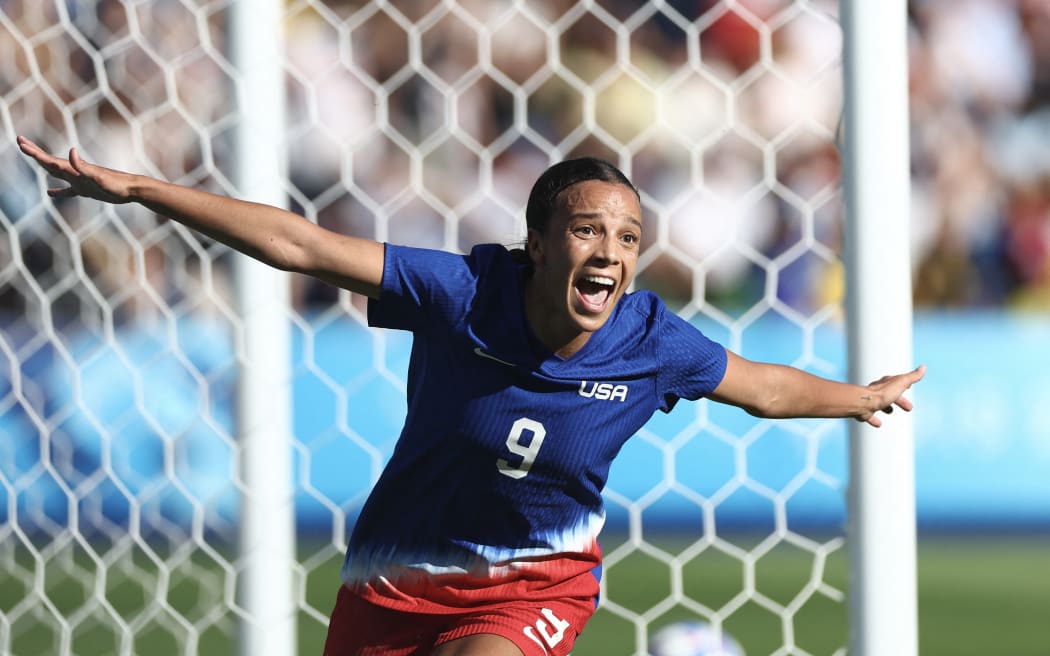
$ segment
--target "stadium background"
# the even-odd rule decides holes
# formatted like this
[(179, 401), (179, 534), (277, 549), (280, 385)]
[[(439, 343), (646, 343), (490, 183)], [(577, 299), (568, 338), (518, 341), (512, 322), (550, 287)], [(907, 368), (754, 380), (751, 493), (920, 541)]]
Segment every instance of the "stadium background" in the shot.
[[(531, 21), (511, 21), (492, 40), (492, 62), (476, 59), (469, 22), (431, 19), (439, 2), (406, 2), (367, 12), (357, 2), (289, 2), (290, 192), (294, 207), (331, 228), (417, 245), (464, 250), (477, 241), (513, 242), (521, 233), (515, 209), (556, 143), (565, 154), (592, 151), (626, 164), (655, 214), (638, 286), (655, 289), (715, 338), (740, 346), (748, 357), (800, 363), (826, 375), (844, 376), (837, 131), (840, 38), (833, 3), (757, 1), (733, 3), (667, 2), (666, 7), (704, 26), (697, 43), (705, 74), (675, 78), (690, 57), (688, 37), (661, 13), (630, 25), (633, 77), (608, 74), (621, 65), (611, 24), (630, 20), (637, 3), (599, 2), (570, 22), (573, 2), (535, 3), (548, 32)], [(234, 111), (220, 59), (225, 6), (159, 1), (127, 5), (120, 2), (4, 3), (0, 7), (0, 83), (6, 144), (1, 147), (0, 334), (5, 376), (0, 376), (0, 560), (0, 643), (13, 653), (49, 653), (67, 625), (73, 638), (106, 625), (76, 615), (116, 614), (166, 638), (180, 634), (142, 611), (154, 594), (147, 587), (98, 595), (89, 552), (123, 555), (121, 530), (136, 513), (159, 518), (144, 535), (172, 547), (197, 509), (157, 482), (167, 466), (210, 509), (206, 529), (222, 538), (236, 521), (235, 449), (230, 442), (234, 380), (227, 252), (132, 207), (101, 213), (96, 203), (66, 202), (55, 216), (41, 210), (40, 181), (14, 150), (14, 134), (26, 133), (56, 151), (75, 141), (96, 161), (222, 191)], [(915, 395), (922, 653), (1041, 653), (1050, 649), (1050, 557), (1043, 550), (1050, 522), (1050, 130), (1050, 8), (1038, 1), (913, 2), (911, 57), (915, 354), (931, 371)], [(714, 406), (658, 417), (614, 465), (607, 552), (628, 544), (631, 517), (644, 523), (647, 543), (615, 563), (607, 594), (628, 610), (643, 614), (672, 592), (667, 555), (688, 547), (708, 521), (745, 550), (770, 535), (783, 505), (794, 529), (828, 549), (829, 561), (819, 572), (833, 588), (844, 589), (842, 530), (847, 437), (842, 422), (769, 424)], [(360, 327), (361, 303), (320, 284), (295, 278), (295, 387), (299, 526), (312, 607), (323, 611), (339, 557), (334, 512), (353, 513), (398, 429), (403, 402), (396, 374), (404, 369), (408, 343), (393, 333), (379, 338)], [(694, 560), (681, 572), (686, 593), (716, 608), (740, 590), (742, 561), (725, 555)], [(786, 548), (757, 560), (755, 587), (787, 604), (812, 568), (813, 553)], [(746, 478), (772, 494), (738, 486), (706, 517), (693, 497), (665, 487), (667, 446), (699, 420), (719, 438), (690, 441), (674, 453), (681, 484), (711, 498), (739, 477), (738, 458), (746, 456)], [(725, 623), (756, 654), (779, 647), (779, 619), (745, 608)], [(845, 642), (845, 610), (831, 602), (809, 629), (795, 622), (809, 653), (830, 653)], [(634, 640), (629, 621), (599, 615), (592, 645), (582, 641), (578, 653), (611, 653)], [(187, 580), (229, 579), (226, 554), (186, 564)], [(169, 597), (165, 613), (195, 616), (214, 586), (198, 583), (185, 602)], [(452, 115), (434, 80), (455, 86), (461, 139), (436, 140)], [(157, 549), (132, 550), (129, 580), (157, 578)], [(647, 134), (656, 114), (648, 84), (682, 100), (665, 108), (666, 130)], [(563, 75), (544, 74), (550, 32), (557, 32)], [(430, 77), (409, 70), (413, 28)], [(590, 109), (567, 78), (602, 86)], [(231, 620), (193, 621), (229, 641)], [(73, 535), (96, 546), (70, 555), (60, 545)], [(304, 640), (316, 640), (317, 612), (302, 621)], [(368, 79), (384, 86), (386, 116), (380, 113)], [(520, 110), (514, 85), (532, 89)], [(207, 412), (202, 413), (201, 380), (207, 381)], [(405, 146), (429, 149), (415, 160)], [(490, 195), (475, 192), (488, 175)]]

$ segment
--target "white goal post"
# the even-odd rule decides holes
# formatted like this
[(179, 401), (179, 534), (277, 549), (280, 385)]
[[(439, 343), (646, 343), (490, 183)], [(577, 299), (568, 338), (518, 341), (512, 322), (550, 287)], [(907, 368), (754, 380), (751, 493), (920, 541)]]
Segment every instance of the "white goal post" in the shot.
[[(76, 146), (91, 161), (292, 209), (329, 228), (381, 240), (465, 252), (476, 242), (518, 243), (524, 236), (524, 204), (531, 182), (553, 161), (583, 153), (607, 158), (622, 168), (641, 190), (645, 225), (636, 287), (657, 290), (674, 310), (744, 357), (785, 362), (826, 376), (859, 379), (910, 366), (908, 290), (895, 282), (892, 345), (845, 324), (855, 316), (869, 326), (863, 258), (849, 244), (868, 237), (864, 164), (849, 159), (867, 150), (864, 113), (846, 116), (844, 149), (839, 134), (844, 104), (886, 108), (862, 97), (869, 75), (892, 87), (900, 81), (864, 67), (844, 84), (843, 44), (878, 2), (839, 6), (835, 0), (541, 0), (136, 0), (10, 0), (0, 8), (0, 352), (0, 654), (320, 653), (348, 530), (394, 444), (403, 417), (407, 342), (404, 334), (366, 329), (363, 299), (313, 281), (268, 270), (140, 207), (46, 198), (49, 181), (17, 152), (14, 135), (25, 134), (55, 153)], [(667, 623), (695, 619), (734, 636), (749, 654), (881, 653), (865, 636), (891, 621), (914, 627), (914, 605), (879, 614), (913, 584), (914, 527), (904, 484), (887, 523), (879, 464), (908, 452), (911, 428), (895, 415), (881, 434), (877, 453), (842, 420), (766, 421), (703, 400), (656, 417), (628, 443), (610, 474), (601, 605), (574, 654), (645, 654), (652, 634)], [(893, 534), (895, 563), (861, 554), (870, 539)], [(899, 51), (885, 61), (896, 77), (905, 46), (894, 35)], [(891, 3), (882, 18), (900, 22), (903, 3)], [(876, 252), (907, 253), (907, 247), (882, 240)], [(891, 651), (910, 654), (912, 630)]]
[[(912, 311), (910, 249), (910, 180), (908, 82), (907, 7), (905, 0), (875, 3), (849, 0), (843, 3), (845, 106), (845, 197), (851, 220), (847, 221), (845, 257), (847, 262), (850, 371), (853, 382), (864, 384), (881, 376), (886, 369), (905, 371), (912, 368)], [(915, 470), (913, 422), (910, 416), (900, 413), (888, 418), (876, 435), (871, 427), (859, 425), (852, 427), (850, 455), (850, 510), (851, 653), (859, 655), (918, 654), (918, 637)]]
[[(279, 656), (296, 653), (296, 609), (294, 601), (295, 525), (292, 454), (292, 403), (291, 288), (289, 274), (266, 266), (242, 254), (236, 254), (234, 268), (235, 289), (243, 328), (243, 354), (239, 362), (237, 411), (243, 486), (241, 493), (239, 559), (243, 564), (243, 612), (240, 652), (246, 656)], [(283, 72), (284, 53), (283, 4), (280, 0), (257, 0), (232, 4), (229, 29), (231, 61), (237, 74), (235, 86), (240, 113), (235, 125), (233, 166), (235, 189), (243, 199), (284, 208), (289, 205), (284, 187), (288, 172), (285, 136), (287, 97)]]

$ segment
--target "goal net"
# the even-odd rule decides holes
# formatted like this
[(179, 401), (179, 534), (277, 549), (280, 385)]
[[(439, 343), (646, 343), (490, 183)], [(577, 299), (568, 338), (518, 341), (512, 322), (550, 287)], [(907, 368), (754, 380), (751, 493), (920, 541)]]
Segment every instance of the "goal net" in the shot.
[[(236, 196), (233, 132), (240, 121), (269, 108), (239, 106), (229, 48), (233, 3), (196, 0), (11, 0), (0, 4), (0, 227), (0, 653), (232, 653), (249, 618), (241, 595), (245, 564), (237, 549), (240, 500), (246, 493), (234, 400), (246, 326), (236, 304), (229, 249), (138, 207), (46, 198), (49, 181), (16, 151), (15, 134), (28, 135), (53, 153), (77, 146), (88, 160)], [(532, 181), (553, 161), (594, 154), (618, 164), (641, 190), (645, 226), (636, 287), (652, 289), (705, 333), (748, 358), (774, 360), (840, 379), (844, 371), (839, 250), (842, 207), (836, 132), (841, 106), (841, 37), (836, 3), (828, 0), (543, 0), (290, 0), (284, 3), (286, 130), (279, 148), (289, 156), (283, 189), (293, 210), (333, 230), (392, 242), (464, 252), (478, 242), (521, 242), (525, 200)], [(623, 450), (610, 478), (601, 605), (574, 654), (643, 654), (654, 631), (675, 621), (703, 621), (734, 636), (748, 654), (809, 654), (843, 652), (846, 638), (844, 531), (845, 426), (837, 421), (768, 422), (702, 400), (653, 419)], [(403, 417), (407, 338), (365, 328), (363, 299), (297, 276), (290, 303), (293, 428), (288, 456), (295, 483), (296, 553), (286, 567), (293, 573), (299, 653), (320, 653), (348, 530), (392, 447)]]

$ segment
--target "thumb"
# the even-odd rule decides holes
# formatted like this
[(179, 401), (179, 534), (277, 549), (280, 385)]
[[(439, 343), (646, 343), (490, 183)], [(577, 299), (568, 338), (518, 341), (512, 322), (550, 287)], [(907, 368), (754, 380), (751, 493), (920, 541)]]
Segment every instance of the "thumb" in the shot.
[(70, 164), (77, 173), (85, 180), (101, 188), (103, 184), (100, 178), (101, 169), (83, 159), (76, 148), (71, 148), (68, 157)]
[(87, 163), (79, 156), (79, 153), (75, 147), (70, 149), (68, 159), (72, 167), (79, 173), (86, 176), (85, 164)]

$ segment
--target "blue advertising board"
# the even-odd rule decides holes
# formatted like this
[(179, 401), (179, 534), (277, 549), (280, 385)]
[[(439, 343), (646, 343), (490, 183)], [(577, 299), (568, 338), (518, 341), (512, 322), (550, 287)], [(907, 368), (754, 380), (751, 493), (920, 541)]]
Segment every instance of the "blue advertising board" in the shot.
[[(0, 506), (43, 515), (61, 525), (74, 505), (121, 521), (132, 505), (164, 504), (175, 521), (189, 516), (194, 507), (207, 507), (230, 522), (236, 522), (235, 447), (232, 436), (236, 365), (230, 337), (221, 324), (188, 319), (166, 326), (133, 325), (111, 339), (79, 334), (58, 347), (38, 347), (0, 377)], [(915, 403), (917, 514), (921, 525), (1050, 526), (1050, 316), (994, 313), (918, 314), (913, 338), (916, 363), (927, 363), (928, 375), (909, 395)], [(621, 524), (637, 512), (644, 523), (697, 526), (703, 523), (767, 525), (783, 511), (795, 523), (840, 527), (844, 520), (848, 464), (848, 422), (843, 420), (760, 421), (733, 407), (682, 402), (668, 415), (658, 414), (625, 448), (612, 469), (607, 497), (611, 524)], [(349, 320), (318, 320), (293, 332), (294, 430), (299, 446), (292, 451), (300, 527), (328, 530), (334, 513), (354, 514), (394, 444), (405, 409), (403, 382), (411, 341), (397, 332), (375, 333)], [(814, 372), (837, 379), (845, 377), (845, 336), (838, 322), (824, 323), (803, 340), (798, 327), (770, 316), (749, 326), (740, 336), (744, 354), (752, 359), (804, 364)], [(718, 341), (729, 339), (718, 326), (701, 326)], [(19, 338), (5, 333), (7, 344)]]

